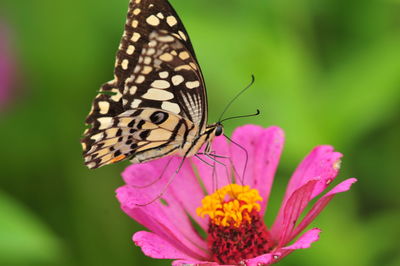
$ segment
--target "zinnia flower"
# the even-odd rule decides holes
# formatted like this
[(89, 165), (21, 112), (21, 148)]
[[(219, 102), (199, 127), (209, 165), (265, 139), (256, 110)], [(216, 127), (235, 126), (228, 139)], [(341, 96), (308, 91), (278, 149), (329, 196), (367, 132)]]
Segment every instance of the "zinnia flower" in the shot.
[[(302, 214), (307, 205), (330, 185), (335, 178), (339, 170), (341, 154), (334, 151), (331, 146), (318, 146), (305, 158), (291, 177), (278, 214), (272, 226), (267, 227), (263, 220), (266, 210), (274, 176), (282, 150), (284, 139), (282, 130), (276, 127), (264, 129), (258, 126), (249, 125), (238, 128), (233, 134), (232, 139), (248, 151), (248, 161), (244, 176), (242, 177), (246, 160), (245, 151), (236, 145), (228, 144), (224, 137), (217, 137), (212, 144), (216, 155), (230, 158), (219, 158), (227, 167), (217, 163), (215, 169), (196, 158), (187, 158), (179, 172), (160, 199), (145, 206), (137, 206), (150, 201), (159, 195), (183, 158), (173, 158), (166, 169), (169, 157), (147, 163), (128, 166), (122, 175), (126, 184), (117, 190), (117, 196), (123, 210), (132, 218), (151, 231), (139, 231), (133, 235), (133, 240), (147, 256), (160, 259), (174, 259), (173, 265), (268, 265), (278, 261), (295, 250), (307, 248), (319, 238), (320, 229), (314, 228), (302, 233), (311, 222), (325, 207), (335, 194), (349, 190), (352, 183), (357, 182), (353, 177), (339, 184), (316, 201), (306, 213)], [(201, 237), (200, 230), (206, 231), (207, 237)], [(159, 175), (163, 178), (151, 184)], [(232, 184), (232, 176), (236, 178)]]

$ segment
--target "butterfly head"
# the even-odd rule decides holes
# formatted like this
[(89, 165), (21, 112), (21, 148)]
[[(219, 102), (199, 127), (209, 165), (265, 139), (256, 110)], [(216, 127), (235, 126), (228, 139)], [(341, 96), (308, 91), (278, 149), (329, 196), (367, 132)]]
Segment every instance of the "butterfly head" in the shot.
[(219, 123), (218, 122), (215, 126), (215, 128), (214, 132), (215, 136), (219, 136), (223, 134), (224, 130), (223, 129), (223, 125)]
[(201, 147), (203, 143), (207, 143), (206, 144), (204, 152), (206, 153), (210, 153), (211, 151), (211, 143), (216, 136), (220, 136), (223, 135), (224, 130), (223, 129), (223, 125), (219, 122), (207, 126), (205, 133), (200, 136), (200, 140), (202, 137), (202, 141), (198, 142), (201, 143), (201, 144), (197, 146), (197, 150), (196, 148), (193, 149), (196, 153), (200, 147)]
[(215, 136), (219, 136), (223, 135), (224, 132), (223, 125), (219, 122), (212, 124), (207, 127), (209, 129), (205, 131), (208, 132), (209, 138), (211, 141)]

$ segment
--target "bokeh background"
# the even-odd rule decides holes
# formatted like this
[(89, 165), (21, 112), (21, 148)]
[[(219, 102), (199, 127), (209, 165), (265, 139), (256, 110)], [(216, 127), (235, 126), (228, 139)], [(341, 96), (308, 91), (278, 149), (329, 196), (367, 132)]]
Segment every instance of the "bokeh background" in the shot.
[[(247, 123), (256, 123), (264, 126), (277, 125), (285, 130), (287, 140), (275, 182), (266, 221), (270, 225), (276, 213), (286, 184), (297, 163), (317, 144), (331, 144), (345, 155), (339, 181), (352, 176), (359, 179), (350, 192), (338, 195), (312, 225), (323, 229), (322, 238), (309, 249), (296, 252), (282, 261), (281, 265), (400, 265), (398, 242), (400, 235), (400, 140), (400, 0), (308, 0), (296, 1), (282, 0), (226, 1), (204, 0), (171, 0), (190, 34), (208, 85), (210, 121), (215, 121), (228, 101), (250, 81), (250, 75), (255, 73), (256, 83), (228, 112), (232, 115), (252, 113), (257, 108), (263, 112), (259, 117), (230, 121), (224, 124), (229, 135), (235, 127)], [(129, 0), (86, 0), (52, 1), (0, 0), (0, 134), (1, 138), (0, 169), (0, 265), (168, 265), (169, 261), (160, 261), (146, 258), (131, 240), (132, 233), (143, 228), (121, 212), (113, 191), (123, 183), (119, 174), (129, 163), (122, 163), (90, 171), (83, 164), (79, 141), (91, 102), (101, 84), (111, 79), (115, 55), (122, 32)]]

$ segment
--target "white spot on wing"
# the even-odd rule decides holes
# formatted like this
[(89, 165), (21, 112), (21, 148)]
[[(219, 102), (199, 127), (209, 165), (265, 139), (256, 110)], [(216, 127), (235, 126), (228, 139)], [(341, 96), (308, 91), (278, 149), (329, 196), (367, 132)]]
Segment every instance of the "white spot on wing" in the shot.
[(167, 43), (172, 42), (174, 41), (174, 37), (169, 35), (165, 35), (167, 36), (159, 36), (157, 39), (161, 42), (165, 42)]
[(129, 45), (127, 50), (127, 54), (130, 55), (132, 55), (134, 53), (135, 49), (136, 48), (132, 45)]
[(124, 59), (121, 64), (123, 70), (124, 68), (124, 70), (128, 69), (128, 65), (129, 63), (128, 59)]
[(172, 27), (176, 25), (177, 24), (177, 20), (176, 19), (174, 16), (168, 16), (167, 18), (167, 22), (170, 27)]
[(104, 135), (102, 131), (101, 133), (96, 134), (90, 137), (90, 139), (91, 139), (97, 142), (102, 139)]
[(169, 100), (174, 98), (174, 97), (173, 93), (169, 92), (169, 91), (157, 89), (151, 88), (141, 97), (147, 99), (151, 100), (162, 101), (164, 101)]
[(138, 20), (133, 20), (131, 24), (131, 25), (133, 28), (137, 28), (138, 24), (139, 24)]
[(182, 60), (185, 60), (189, 58), (190, 57), (188, 52), (184, 51), (180, 53), (179, 56)]
[(137, 15), (142, 11), (138, 8), (136, 8), (133, 12), (134, 15)]
[(138, 32), (134, 32), (131, 39), (133, 42), (137, 42), (141, 36)]
[(169, 62), (173, 60), (173, 56), (169, 53), (165, 53), (163, 54), (159, 57), (162, 61)]
[(159, 74), (160, 78), (166, 79), (167, 77), (168, 79), (169, 73), (166, 71), (161, 72)]
[(140, 84), (144, 82), (145, 81), (145, 77), (143, 75), (139, 75), (136, 80), (136, 83)]
[(156, 80), (152, 82), (151, 86), (155, 88), (162, 89), (166, 89), (170, 87), (170, 83), (168, 81), (164, 80)]
[(152, 67), (148, 66), (144, 66), (143, 71), (142, 69), (141, 73), (146, 75), (150, 73), (152, 71)]
[(96, 163), (94, 162), (90, 162), (92, 163), (87, 164), (87, 167), (91, 169), (95, 167), (96, 165)]
[(180, 110), (180, 108), (178, 104), (166, 101), (164, 101), (161, 106), (161, 108), (167, 111), (173, 112), (174, 113), (179, 114)]
[(134, 95), (135, 94), (137, 90), (137, 86), (133, 86), (129, 89), (129, 93), (132, 95)]
[(118, 89), (112, 89), (111, 91), (116, 94), (112, 96), (111, 95), (110, 99), (116, 102), (120, 102), (119, 101), (122, 97), (122, 95), (119, 91)]
[(101, 101), (97, 104), (99, 105), (100, 113), (101, 114), (107, 114), (109, 110), (110, 105), (109, 102), (105, 101)]
[(155, 54), (155, 49), (154, 48), (150, 48), (148, 49), (146, 54), (150, 56), (154, 54)]
[(102, 117), (97, 119), (100, 124), (99, 130), (100, 128), (100, 130), (108, 128), (112, 126), (113, 119), (111, 118), (113, 117)]
[(183, 40), (187, 41), (187, 38), (184, 32), (180, 31), (178, 32), (180, 36)]
[(139, 106), (142, 101), (143, 100), (136, 99), (135, 98), (131, 104), (131, 108), (137, 108)]
[(149, 25), (156, 26), (160, 24), (160, 22), (159, 18), (155, 17), (157, 16), (152, 15), (150, 16), (146, 19), (146, 21)]
[(188, 89), (191, 89), (196, 88), (200, 86), (200, 82), (198, 81), (189, 81), (191, 82), (186, 82), (186, 84), (185, 84)]
[(172, 77), (172, 83), (176, 86), (177, 86), (183, 82), (184, 80), (183, 76), (179, 75), (176, 75)]
[(151, 63), (152, 59), (151, 57), (145, 57), (144, 60), (144, 64), (150, 65), (149, 64)]
[(164, 19), (164, 16), (160, 11), (157, 15), (158, 18), (163, 19)]

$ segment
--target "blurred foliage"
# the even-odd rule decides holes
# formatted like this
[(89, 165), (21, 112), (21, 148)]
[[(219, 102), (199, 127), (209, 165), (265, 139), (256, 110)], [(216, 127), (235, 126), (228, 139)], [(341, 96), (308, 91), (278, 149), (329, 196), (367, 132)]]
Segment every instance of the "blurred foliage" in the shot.
[[(265, 126), (278, 125), (285, 130), (287, 141), (270, 202), (267, 221), (273, 220), (286, 184), (297, 163), (317, 144), (332, 144), (345, 155), (340, 179), (354, 176), (360, 179), (350, 192), (337, 196), (313, 225), (323, 229), (321, 239), (308, 250), (298, 251), (283, 261), (279, 265), (400, 265), (400, 255), (397, 243), (399, 235), (400, 137), (400, 2), (395, 0), (319, 0), (292, 1), (284, 0), (231, 1), (211, 0), (193, 1), (173, 0), (172, 3), (180, 15), (192, 39), (208, 85), (210, 121), (215, 121), (229, 99), (249, 82), (251, 73), (256, 75), (256, 84), (235, 103), (229, 114), (245, 114), (260, 108), (262, 116), (241, 120), (230, 121), (225, 124), (227, 132), (244, 123), (256, 123)], [(128, 0), (49, 1), (1, 0), (0, 15), (9, 25), (18, 66), (16, 96), (8, 109), (0, 114), (0, 132), (2, 140), (0, 194), (0, 265), (166, 265), (167, 262), (146, 258), (131, 240), (132, 233), (142, 228), (123, 213), (114, 197), (114, 190), (123, 183), (119, 174), (128, 163), (123, 163), (90, 171), (83, 166), (79, 139), (84, 128), (83, 121), (90, 108), (90, 103), (102, 83), (111, 79), (115, 55), (124, 24)]]

